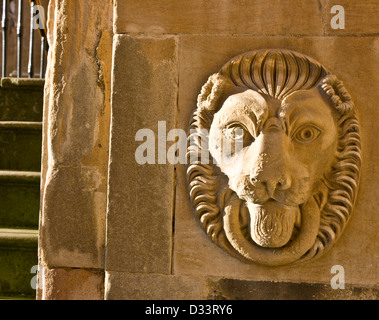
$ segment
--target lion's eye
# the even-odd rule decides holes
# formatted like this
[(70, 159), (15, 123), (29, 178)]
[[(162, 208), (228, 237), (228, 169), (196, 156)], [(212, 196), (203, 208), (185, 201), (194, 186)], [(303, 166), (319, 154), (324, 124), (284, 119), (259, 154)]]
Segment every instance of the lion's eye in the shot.
[(232, 141), (241, 141), (245, 142), (248, 140), (253, 140), (252, 136), (250, 134), (246, 128), (241, 124), (237, 123), (234, 123), (227, 126), (227, 127), (223, 129), (223, 135), (228, 139)]
[(321, 130), (320, 130), (316, 127), (312, 125), (307, 125), (302, 127), (298, 130), (296, 132), (294, 135), (294, 139), (299, 142), (304, 144), (313, 142), (314, 141), (318, 138), (321, 133)]

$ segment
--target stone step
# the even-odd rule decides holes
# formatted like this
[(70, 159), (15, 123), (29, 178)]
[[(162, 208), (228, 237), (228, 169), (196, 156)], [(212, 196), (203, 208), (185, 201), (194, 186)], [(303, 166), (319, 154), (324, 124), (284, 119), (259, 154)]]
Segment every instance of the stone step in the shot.
[(4, 121), (0, 121), (0, 170), (10, 170), (33, 171), (40, 171), (41, 167), (42, 130), (42, 122), (26, 122)]
[(38, 122), (42, 121), (43, 111), (44, 79), (8, 78), (2, 78), (0, 85), (0, 121), (29, 121)]
[(36, 172), (0, 171), (0, 199), (1, 203), (0, 210), (0, 228), (9, 228), (13, 227), (24, 228), (33, 228), (37, 229), (38, 225), (40, 198), (40, 173)]
[(36, 274), (34, 272), (38, 263), (38, 258), (37, 254), (38, 246), (38, 231), (34, 230), (16, 229), (0, 229), (0, 296), (12, 296), (35, 297), (35, 291), (31, 285), (35, 279)]
[(12, 295), (7, 296), (0, 296), (0, 301), (7, 301), (26, 300), (35, 300), (35, 297), (19, 295)]

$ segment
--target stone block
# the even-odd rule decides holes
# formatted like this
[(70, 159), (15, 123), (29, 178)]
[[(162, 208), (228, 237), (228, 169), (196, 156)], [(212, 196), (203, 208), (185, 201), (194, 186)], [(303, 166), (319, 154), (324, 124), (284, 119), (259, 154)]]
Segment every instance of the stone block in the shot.
[[(57, 28), (54, 40), (63, 45), (51, 46), (49, 53), (50, 66), (47, 70), (45, 87), (44, 112), (44, 138), (43, 157), (45, 161), (49, 160), (49, 165), (76, 166), (87, 166), (102, 167), (105, 175), (108, 158), (108, 140), (110, 116), (111, 56), (112, 40), (112, 5), (110, 1), (100, 3), (71, 1), (50, 1), (48, 31)], [(65, 34), (65, 30), (71, 30), (69, 37)], [(53, 39), (49, 39), (50, 43), (53, 43)], [(67, 14), (72, 11), (76, 14)], [(46, 162), (43, 167), (48, 167)], [(99, 17), (99, 9), (102, 13)], [(79, 19), (80, 14), (84, 17)]]
[[(109, 197), (107, 219), (107, 246), (106, 271), (121, 271), (169, 274), (171, 267), (173, 199), (174, 195), (174, 167), (169, 164), (138, 164), (135, 158), (136, 149), (144, 142), (135, 141), (136, 132), (147, 127), (155, 133), (153, 140), (157, 139), (158, 121), (165, 121), (167, 131), (175, 126), (178, 78), (177, 71), (177, 41), (175, 37), (132, 37), (125, 35), (117, 35), (114, 40), (114, 57), (111, 140), (109, 175)], [(159, 162), (157, 156), (154, 161)]]
[(193, 277), (151, 274), (134, 274), (118, 272), (110, 272), (106, 274), (105, 300), (110, 300), (193, 300), (206, 299), (208, 296), (207, 279), (200, 277)]
[(46, 267), (42, 267), (39, 271), (39, 278), (38, 287), (42, 286), (42, 291), (38, 289), (38, 294), (37, 299), (42, 300), (103, 300), (104, 296), (104, 272), (100, 271), (73, 269), (64, 269), (60, 268), (56, 269), (50, 269)]
[[(106, 273), (105, 298), (107, 300), (197, 300), (347, 300), (377, 300), (379, 296), (379, 290), (374, 287), (363, 287), (351, 285), (347, 285), (344, 290), (334, 290), (329, 284), (313, 283), (300, 283), (246, 280), (231, 278), (225, 278), (201, 276), (184, 276), (148, 274), (133, 274), (118, 272)], [(238, 313), (238, 310), (233, 310), (233, 314)]]
[(249, 281), (237, 279), (222, 279), (212, 278), (208, 280), (209, 294), (209, 298), (217, 300), (377, 300), (379, 296), (379, 289), (372, 287), (366, 287), (348, 286), (343, 290), (333, 290), (329, 284), (303, 283), (277, 282), (261, 281)]
[(173, 0), (167, 1), (163, 4), (154, 0), (136, 1), (116, 1), (114, 29), (116, 33), (145, 33), (168, 34), (206, 34), (283, 35), (287, 34), (322, 35), (322, 7), (319, 1), (313, 0), (299, 0), (289, 3), (278, 0), (268, 2), (263, 0), (251, 0), (237, 1), (229, 0), (220, 2), (216, 0), (207, 1), (199, 0), (190, 1), (182, 0)]
[(102, 186), (106, 182), (101, 174), (96, 168), (87, 167), (77, 168), (64, 167), (62, 168), (51, 168), (49, 174), (50, 180), (46, 181), (43, 192), (44, 196), (41, 210), (49, 215), (42, 215), (40, 219), (40, 256), (42, 263), (50, 267), (100, 268), (104, 266), (105, 217), (106, 193), (101, 190)]
[(238, 54), (255, 49), (272, 48), (289, 49), (303, 53), (319, 61), (342, 80), (355, 101), (357, 113), (361, 126), (363, 164), (361, 171), (360, 188), (352, 216), (343, 234), (331, 250), (322, 257), (309, 263), (305, 263), (295, 266), (271, 268), (243, 262), (226, 254), (210, 241), (202, 230), (195, 216), (188, 198), (184, 165), (177, 165), (177, 172), (175, 212), (175, 242), (173, 271), (175, 275), (211, 275), (223, 277), (233, 277), (258, 281), (280, 281), (329, 283), (332, 277), (331, 271), (332, 265), (342, 265), (345, 270), (347, 283), (365, 286), (375, 285), (379, 270), (375, 266), (379, 260), (379, 248), (376, 240), (376, 231), (379, 226), (375, 208), (378, 204), (374, 194), (376, 190), (373, 186), (379, 177), (376, 165), (379, 153), (371, 144), (379, 133), (374, 119), (379, 116), (375, 103), (379, 97), (377, 92), (372, 84), (378, 82), (379, 67), (375, 60), (379, 50), (379, 43), (376, 37), (330, 37), (326, 38), (312, 37), (295, 38), (291, 37), (223, 37), (201, 36), (183, 36), (180, 40), (180, 50), (179, 55), (180, 69), (178, 126), (187, 131), (189, 120), (201, 88), (211, 74), (217, 71), (227, 61)]

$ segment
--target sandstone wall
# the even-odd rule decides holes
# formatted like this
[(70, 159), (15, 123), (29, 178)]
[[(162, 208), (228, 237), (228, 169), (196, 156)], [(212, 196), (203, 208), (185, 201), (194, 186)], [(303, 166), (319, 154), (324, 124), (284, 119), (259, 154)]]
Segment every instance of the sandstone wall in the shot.
[[(333, 29), (331, 25), (333, 1), (269, 1), (175, 1), (119, 1), (109, 1), (50, 1), (51, 47), (46, 93), (42, 212), (40, 238), (40, 262), (45, 268), (45, 283), (56, 283), (61, 276), (80, 281), (89, 278), (91, 297), (110, 299), (303, 298), (378, 298), (379, 258), (378, 232), (379, 222), (376, 212), (379, 153), (375, 147), (378, 130), (375, 119), (379, 114), (376, 109), (379, 42), (378, 3), (374, 0), (361, 2), (342, 0), (337, 3), (345, 8), (345, 29)], [(201, 87), (212, 73), (216, 72), (231, 58), (243, 52), (265, 48), (289, 49), (303, 53), (315, 59), (339, 76), (355, 101), (361, 128), (363, 162), (359, 192), (352, 216), (342, 236), (329, 252), (317, 260), (296, 266), (270, 268), (240, 261), (221, 250), (210, 241), (200, 227), (190, 203), (186, 182), (185, 164), (138, 165), (134, 154), (141, 142), (135, 141), (137, 130), (149, 128), (158, 136), (158, 121), (165, 121), (167, 132), (175, 128), (187, 130)], [(342, 265), (345, 271), (346, 289), (334, 291), (330, 285), (333, 265)], [(46, 289), (40, 294), (44, 298), (58, 297)], [(78, 292), (84, 292), (78, 284)]]

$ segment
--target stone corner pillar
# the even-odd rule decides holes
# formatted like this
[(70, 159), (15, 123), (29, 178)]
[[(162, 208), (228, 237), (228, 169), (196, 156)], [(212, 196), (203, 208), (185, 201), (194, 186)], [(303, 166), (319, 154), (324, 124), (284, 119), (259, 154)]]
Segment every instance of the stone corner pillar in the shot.
[(39, 284), (40, 288), (37, 293), (38, 299), (82, 299), (103, 298), (105, 230), (107, 191), (107, 174), (110, 113), (111, 61), (113, 30), (113, 1), (91, 0), (60, 1), (51, 0), (49, 5), (48, 36), (50, 47), (45, 89), (41, 195), (41, 209), (39, 235)]

